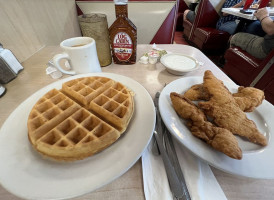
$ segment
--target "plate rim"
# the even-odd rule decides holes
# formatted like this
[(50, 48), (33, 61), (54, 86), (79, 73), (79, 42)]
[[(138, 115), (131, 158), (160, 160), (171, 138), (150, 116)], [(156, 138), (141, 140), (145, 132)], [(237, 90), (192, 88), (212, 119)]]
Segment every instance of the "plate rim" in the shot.
[[(203, 76), (191, 76), (189, 77), (184, 77), (173, 81), (166, 86), (161, 93), (159, 100), (159, 109), (163, 120), (168, 129), (180, 144), (184, 146), (193, 154), (206, 162), (210, 165), (214, 167), (230, 174), (237, 175), (244, 177), (260, 179), (274, 179), (274, 172), (266, 174), (267, 172), (271, 172), (271, 170), (262, 170), (258, 169), (256, 163), (262, 161), (262, 156), (250, 159), (251, 154), (247, 154), (247, 156), (244, 156), (242, 160), (236, 160), (229, 157), (215, 150), (208, 146), (207, 149), (213, 149), (210, 151), (214, 152), (214, 156), (210, 155), (207, 158), (198, 154), (196, 149), (192, 150), (189, 145), (186, 143), (186, 139), (189, 139), (189, 137), (194, 137), (185, 126), (185, 130), (189, 132), (190, 136), (183, 135), (187, 138), (182, 139), (178, 134), (173, 126), (175, 126), (174, 124), (170, 124), (172, 120), (169, 120), (168, 117), (172, 117), (172, 114), (176, 114), (177, 118), (174, 118), (181, 120), (174, 110), (168, 113), (170, 108), (172, 108), (170, 99), (163, 96), (171, 92), (172, 87), (179, 83), (182, 85), (184, 81), (187, 82), (192, 81), (193, 84), (203, 83)], [(274, 150), (273, 140), (272, 138), (274, 127), (270, 121), (270, 117), (274, 118), (274, 112), (268, 112), (264, 119), (269, 126), (269, 144), (265, 147), (261, 147), (264, 149), (260, 153), (266, 154), (270, 159), (271, 150)], [(263, 110), (265, 107), (273, 109), (273, 107), (268, 101), (264, 100), (262, 104), (255, 109), (259, 110)], [(217, 162), (223, 162), (232, 164), (230, 169), (229, 166), (224, 167)], [(223, 81), (225, 85), (228, 84), (238, 87), (234, 82)], [(253, 161), (254, 165), (248, 165), (248, 163)], [(232, 170), (236, 168), (241, 169), (237, 171)], [(270, 164), (274, 167), (274, 161)], [(177, 91), (174, 87), (174, 92), (178, 92), (178, 88)], [(169, 102), (169, 107), (165, 107)], [(200, 151), (202, 147), (198, 147)], [(264, 165), (259, 167), (265, 167), (265, 163)], [(188, 85), (188, 89), (189, 87), (192, 85)], [(251, 173), (247, 173), (248, 170)], [(179, 91), (182, 92), (183, 90)]]
[[(136, 114), (136, 103), (140, 104), (142, 102), (136, 102), (137, 100), (140, 101), (140, 99), (145, 99), (147, 107), (150, 112), (150, 122), (152, 123), (147, 123), (148, 128), (146, 132), (138, 137), (146, 135), (143, 142), (137, 150), (135, 150), (135, 155), (130, 155), (130, 159), (122, 167), (118, 167), (119, 169), (117, 173), (112, 175), (106, 180), (97, 187), (93, 187), (89, 185), (85, 187), (88, 188), (80, 193), (74, 192), (67, 195), (47, 195), (42, 199), (64, 199), (77, 197), (91, 192), (101, 187), (102, 187), (116, 179), (129, 170), (138, 160), (149, 143), (152, 137), (154, 128), (155, 127), (156, 117), (153, 101), (149, 93), (140, 83), (133, 79), (129, 77), (122, 75), (113, 73), (101, 72), (102, 73), (97, 73), (81, 74), (64, 78), (55, 82), (49, 84), (39, 89), (17, 106), (5, 120), (3, 124), (0, 129), (0, 138), (6, 137), (7, 133), (5, 133), (5, 129), (10, 130), (7, 126), (9, 122), (22, 108), (27, 106), (32, 108), (36, 101), (31, 99), (38, 99), (44, 95), (48, 90), (55, 88), (60, 89), (62, 83), (73, 79), (90, 76), (96, 76), (107, 77), (119, 82), (123, 84), (135, 93), (134, 95), (138, 95), (138, 91), (142, 91), (142, 96), (141, 94), (142, 98), (134, 98), (135, 104), (134, 112), (133, 116), (136, 121), (132, 120), (129, 126), (135, 126), (131, 124), (137, 123), (137, 116), (139, 119), (141, 114)], [(0, 174), (0, 182), (1, 186), (14, 195), (22, 198), (35, 199), (39, 196), (36, 195), (26, 194), (20, 194), (11, 187), (4, 181), (6, 181), (5, 176)], [(126, 132), (121, 136), (126, 138), (126, 134), (133, 135), (127, 132)], [(129, 130), (129, 132), (139, 132), (136, 130)], [(71, 163), (81, 162), (86, 160), (86, 159), (78, 161)], [(3, 158), (1, 152), (0, 154), (0, 158)], [(118, 149), (122, 149), (121, 145)], [(2, 146), (0, 149), (4, 149)], [(41, 160), (45, 160), (42, 157)], [(133, 86), (135, 88), (130, 88)], [(86, 158), (88, 159), (92, 157)], [(41, 198), (41, 196), (38, 197)]]

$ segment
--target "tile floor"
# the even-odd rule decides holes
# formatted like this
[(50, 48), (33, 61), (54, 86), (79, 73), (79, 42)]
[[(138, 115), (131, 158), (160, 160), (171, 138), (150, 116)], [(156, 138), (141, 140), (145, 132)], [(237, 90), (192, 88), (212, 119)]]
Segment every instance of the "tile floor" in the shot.
[(183, 31), (176, 31), (174, 37), (174, 44), (182, 44), (189, 45), (185, 39), (183, 37)]

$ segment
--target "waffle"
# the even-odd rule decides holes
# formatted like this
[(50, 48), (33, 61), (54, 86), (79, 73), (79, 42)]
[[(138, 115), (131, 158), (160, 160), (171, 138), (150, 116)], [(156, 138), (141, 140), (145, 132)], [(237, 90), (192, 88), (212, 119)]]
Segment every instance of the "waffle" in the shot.
[(80, 160), (92, 155), (104, 149), (116, 141), (126, 129), (134, 111), (134, 103), (132, 93), (123, 85), (108, 78), (102, 77), (86, 77), (73, 80), (63, 83), (61, 90), (54, 89), (45, 94), (42, 98), (39, 99), (30, 112), (28, 120), (28, 134), (29, 140), (34, 148), (39, 152), (47, 157), (57, 160), (71, 161), (76, 160)]

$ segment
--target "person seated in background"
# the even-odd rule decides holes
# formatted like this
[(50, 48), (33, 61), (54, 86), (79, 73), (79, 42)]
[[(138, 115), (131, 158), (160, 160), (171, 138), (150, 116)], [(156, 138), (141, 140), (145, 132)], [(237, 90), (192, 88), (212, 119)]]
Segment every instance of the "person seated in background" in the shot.
[[(246, 22), (244, 26), (241, 31), (242, 32), (244, 32), (260, 36), (262, 37), (266, 35), (265, 31), (263, 29), (260, 21), (258, 20), (247, 20), (244, 22)], [(257, 9), (259, 6), (261, 2), (261, 0), (258, 1), (254, 0), (253, 5), (252, 3), (251, 8)], [(269, 0), (269, 5), (271, 2), (271, 0)]]
[(191, 9), (186, 9), (184, 12), (184, 20), (187, 20), (191, 22), (192, 24), (194, 21), (198, 10), (199, 4), (200, 1), (197, 1), (197, 4), (194, 10), (195, 11), (189, 10)]
[[(238, 23), (238, 21), (235, 21), (239, 19), (239, 17), (225, 13), (222, 13), (222, 16), (218, 21), (216, 25), (216, 29), (219, 30), (221, 30), (227, 32), (231, 35), (232, 35), (235, 33)], [(222, 8), (239, 8), (244, 6), (246, 0), (226, 0)]]
[(266, 35), (265, 31), (263, 29), (260, 21), (258, 20), (247, 20), (246, 24), (245, 25), (241, 31), (242, 32), (244, 32), (252, 34), (263, 37), (264, 36)]
[(230, 41), (230, 46), (235, 46), (239, 47), (250, 54), (251, 55), (257, 58), (262, 59), (266, 57), (274, 48), (274, 22), (272, 18), (270, 18), (268, 10), (266, 8), (262, 8), (258, 10), (257, 10), (254, 14), (260, 22), (262, 26), (262, 27), (266, 34), (264, 37), (260, 37), (260, 36), (248, 33), (237, 33), (233, 35)]

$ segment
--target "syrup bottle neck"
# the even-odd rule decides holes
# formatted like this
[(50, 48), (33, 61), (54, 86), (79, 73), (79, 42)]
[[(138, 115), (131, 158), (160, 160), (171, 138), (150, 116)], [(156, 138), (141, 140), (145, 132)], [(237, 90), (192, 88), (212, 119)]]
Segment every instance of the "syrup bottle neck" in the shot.
[(121, 5), (119, 5), (115, 4), (115, 8), (116, 18), (121, 17), (126, 17), (128, 18), (127, 4)]

